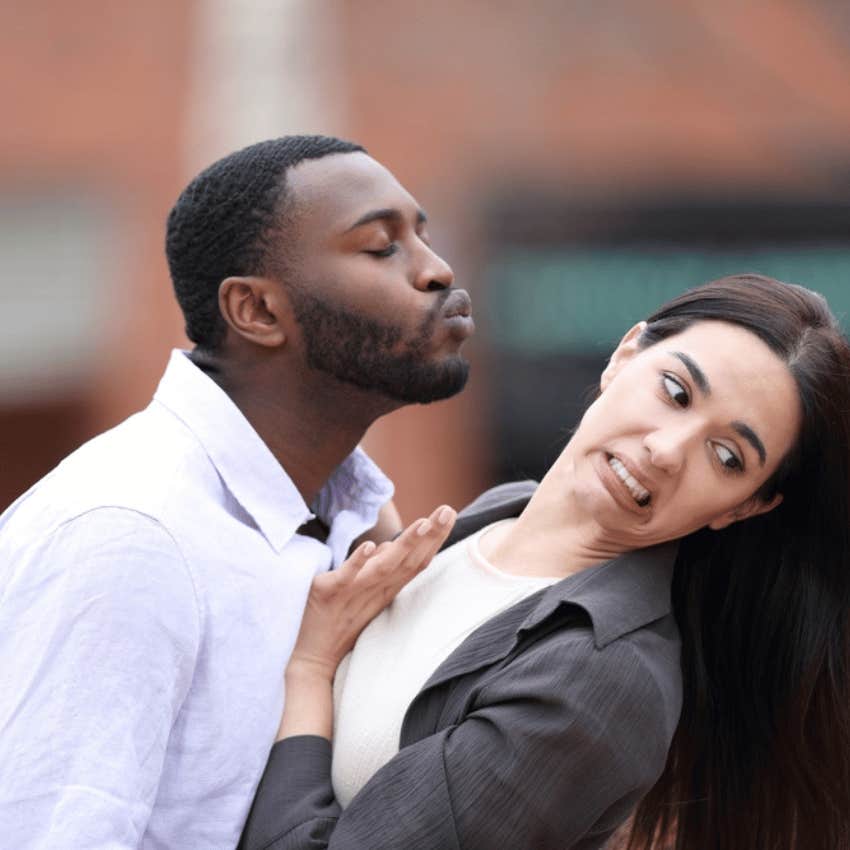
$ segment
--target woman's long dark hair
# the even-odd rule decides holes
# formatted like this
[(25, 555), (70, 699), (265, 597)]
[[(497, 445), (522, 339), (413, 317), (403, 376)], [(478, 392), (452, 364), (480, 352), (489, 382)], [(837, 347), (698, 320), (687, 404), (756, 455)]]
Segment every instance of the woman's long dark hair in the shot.
[(803, 421), (796, 445), (756, 496), (766, 500), (781, 492), (784, 501), (772, 511), (719, 531), (701, 530), (682, 541), (673, 581), (673, 608), (682, 634), (683, 710), (663, 775), (639, 806), (632, 823), (628, 850), (838, 850), (850, 847), (850, 662), (848, 658), (848, 618), (850, 614), (850, 348), (821, 295), (754, 274), (720, 279), (675, 298), (650, 317), (640, 344), (649, 346), (702, 320), (718, 320), (744, 327), (758, 336), (786, 363), (798, 386)]

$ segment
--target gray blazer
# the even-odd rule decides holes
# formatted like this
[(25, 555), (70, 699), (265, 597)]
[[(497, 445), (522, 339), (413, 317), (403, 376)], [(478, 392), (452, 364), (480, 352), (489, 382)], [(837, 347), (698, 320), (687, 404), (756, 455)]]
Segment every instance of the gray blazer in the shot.
[[(376, 773), (343, 811), (335, 800), (331, 780), (331, 743), (319, 736), (295, 736), (274, 744), (240, 843), (240, 850), (580, 850), (600, 849), (660, 775), (681, 708), (680, 642), (670, 605), (670, 585), (676, 546), (670, 544), (630, 553), (567, 578), (528, 597), (478, 628), (441, 664), (409, 706), (402, 727), (399, 753)], [(460, 515), (447, 545), (498, 519), (519, 514), (535, 488), (532, 482), (521, 482), (489, 490)]]

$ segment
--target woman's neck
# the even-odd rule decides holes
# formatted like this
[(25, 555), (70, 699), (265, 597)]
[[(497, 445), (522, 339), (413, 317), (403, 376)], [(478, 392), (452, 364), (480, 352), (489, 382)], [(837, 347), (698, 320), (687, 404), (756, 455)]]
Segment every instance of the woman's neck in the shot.
[(565, 577), (621, 555), (623, 551), (604, 539), (594, 523), (569, 523), (562, 517), (555, 518), (548, 516), (544, 506), (536, 503), (534, 498), (515, 522), (500, 525), (485, 534), (479, 544), (482, 555), (496, 568), (503, 572), (516, 575)]

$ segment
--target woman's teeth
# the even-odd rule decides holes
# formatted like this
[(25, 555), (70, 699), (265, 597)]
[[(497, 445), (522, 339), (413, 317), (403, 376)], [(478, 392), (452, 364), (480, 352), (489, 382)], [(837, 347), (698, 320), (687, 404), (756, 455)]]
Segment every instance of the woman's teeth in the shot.
[(617, 458), (612, 456), (608, 460), (609, 466), (626, 486), (639, 506), (646, 506), (650, 500), (650, 493), (635, 480), (628, 472), (624, 465)]

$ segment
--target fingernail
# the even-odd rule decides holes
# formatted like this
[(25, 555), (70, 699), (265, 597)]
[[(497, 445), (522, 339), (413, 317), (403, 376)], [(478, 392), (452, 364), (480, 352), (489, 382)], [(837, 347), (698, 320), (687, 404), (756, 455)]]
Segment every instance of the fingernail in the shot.
[(431, 527), (431, 523), (427, 520), (423, 520), (419, 525), (416, 532), (418, 536), (424, 536), (430, 531)]
[(452, 517), (452, 509), (448, 507), (444, 507), (440, 512), (438, 516), (438, 522), (442, 525), (447, 525)]
[(364, 544), (363, 551), (363, 556), (369, 556), (376, 550), (376, 545), (373, 541), (369, 541)]

